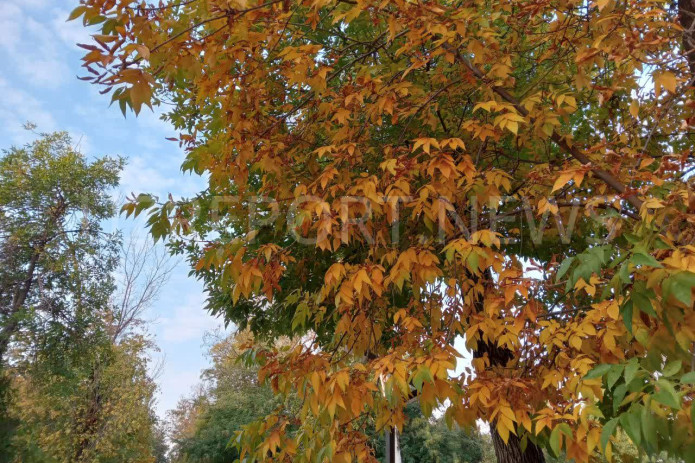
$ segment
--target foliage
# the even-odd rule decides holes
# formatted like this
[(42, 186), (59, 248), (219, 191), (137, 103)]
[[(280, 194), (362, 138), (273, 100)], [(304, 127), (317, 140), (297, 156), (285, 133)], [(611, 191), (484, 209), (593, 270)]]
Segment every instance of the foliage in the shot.
[(46, 350), (16, 378), (17, 399), (14, 412), (20, 423), (14, 443), (18, 462), (152, 462), (154, 419), (151, 408), (155, 386), (147, 371), (147, 360), (143, 351), (148, 347), (142, 338), (132, 337), (117, 345), (111, 344), (107, 335), (98, 340), (88, 334), (80, 346), (64, 346), (68, 351), (56, 359), (56, 350)]
[[(282, 396), (297, 394), (303, 406), (298, 414), (276, 413), (243, 435), (240, 444), (246, 461), (374, 461), (364, 427), (373, 416), (378, 429), (405, 424), (405, 405), (415, 392), (425, 413), (444, 405), (446, 423), (467, 426), (482, 418), (492, 424), (494, 449), (501, 460), (520, 452), (543, 459), (538, 445), (576, 461), (588, 461), (597, 450), (611, 458), (615, 431), (620, 427), (643, 451), (695, 459), (693, 343), (695, 267), (692, 132), (694, 112), (691, 57), (688, 2), (680, 2), (683, 15), (664, 2), (649, 0), (426, 1), (324, 0), (193, 0), (152, 5), (126, 0), (83, 0), (70, 16), (99, 29), (92, 44), (83, 44), (87, 79), (103, 87), (124, 110), (167, 102), (166, 118), (181, 132), (178, 141), (188, 154), (182, 168), (207, 176), (209, 187), (190, 202), (141, 195), (123, 208), (128, 215), (148, 211), (152, 236), (171, 238), (173, 251), (187, 254), (194, 274), (207, 283), (210, 310), (272, 339), (282, 334), (307, 335), (306, 341), (287, 352), (259, 347), (247, 354), (262, 365), (258, 376)], [(460, 354), (452, 346), (462, 336), (475, 357), (472, 366), (456, 377), (450, 374)]]
[[(257, 370), (247, 368), (239, 363), (238, 346), (249, 339), (248, 334), (242, 332), (228, 337), (216, 343), (210, 350), (214, 365), (203, 374), (205, 382), (192, 396), (181, 400), (176, 409), (170, 412), (170, 432), (174, 444), (172, 462), (231, 462), (240, 456), (238, 450), (232, 445), (237, 432), (263, 418), (277, 406), (270, 389), (257, 383)], [(481, 436), (468, 433), (459, 428), (450, 431), (442, 419), (431, 422), (422, 414), (417, 404), (410, 404), (406, 410), (408, 421), (400, 438), (402, 462), (407, 463), (479, 463), (482, 459), (483, 445)], [(383, 435), (372, 428), (369, 433), (372, 447), (378, 460), (383, 461), (385, 445)]]
[(238, 361), (238, 341), (246, 335), (242, 333), (218, 341), (210, 350), (213, 366), (204, 373), (205, 385), (193, 397), (182, 399), (175, 410), (170, 412), (171, 434), (174, 447), (172, 453), (174, 462), (231, 462), (239, 457), (239, 452), (233, 445), (235, 434), (245, 426), (270, 413), (277, 405), (270, 388), (257, 384), (257, 370), (243, 367)]
[[(159, 291), (168, 273), (164, 259), (154, 260), (154, 269), (148, 270), (141, 261), (151, 254), (141, 250), (120, 262), (118, 234), (103, 233), (102, 222), (114, 216), (115, 208), (110, 196), (123, 164), (121, 159), (103, 158), (91, 161), (74, 149), (66, 133), (44, 134), (26, 147), (8, 149), (0, 160), (0, 252), (4, 261), (0, 271), (0, 347), (2, 426), (2, 461), (31, 462), (152, 462), (163, 457), (161, 434), (156, 434), (156, 421), (152, 409), (155, 384), (148, 371), (148, 352), (153, 346), (142, 333), (131, 329), (139, 322), (138, 317)], [(121, 292), (116, 292), (116, 281), (112, 275), (117, 272), (126, 276), (137, 273), (141, 278), (130, 278)]]
[(115, 248), (117, 237), (102, 232), (101, 221), (113, 216), (115, 208), (108, 191), (117, 184), (123, 161), (106, 157), (90, 162), (72, 147), (70, 138), (65, 132), (44, 135), (25, 147), (6, 150), (0, 160), (0, 257), (4, 263), (0, 270), (0, 364), (13, 337), (23, 329), (31, 329), (52, 324), (70, 324), (86, 317), (84, 311), (104, 304), (113, 287), (110, 273), (116, 266)]

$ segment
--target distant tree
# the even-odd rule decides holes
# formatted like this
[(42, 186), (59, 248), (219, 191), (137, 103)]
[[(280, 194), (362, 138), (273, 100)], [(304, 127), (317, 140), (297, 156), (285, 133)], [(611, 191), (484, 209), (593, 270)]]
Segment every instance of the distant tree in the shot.
[(25, 463), (53, 462), (57, 463), (80, 462), (100, 463), (121, 462), (151, 462), (154, 458), (154, 433), (156, 421), (152, 412), (153, 399), (156, 385), (148, 373), (147, 358), (144, 353), (149, 347), (147, 340), (140, 336), (132, 336), (117, 344), (111, 343), (106, 331), (89, 332), (81, 346), (65, 345), (62, 355), (57, 355), (55, 348), (40, 351), (37, 357), (15, 378), (16, 400), (13, 404), (13, 411), (20, 423), (14, 439), (15, 461)]
[[(442, 419), (429, 419), (424, 416), (417, 403), (411, 403), (406, 408), (406, 415), (408, 419), (399, 438), (402, 463), (482, 463), (485, 443), (482, 436), (476, 432), (469, 432), (457, 426), (450, 430)], [(382, 432), (373, 441), (374, 453), (379, 461), (385, 462), (385, 442)]]
[(176, 409), (170, 413), (171, 436), (174, 444), (173, 455), (173, 462), (198, 462), (215, 463), (232, 462), (240, 456), (233, 443), (235, 432), (270, 413), (278, 404), (269, 387), (261, 386), (258, 382), (257, 370), (242, 365), (239, 361), (238, 345), (248, 338), (248, 334), (242, 332), (228, 337), (215, 343), (210, 350), (213, 366), (203, 372), (204, 382), (192, 396), (181, 400)]

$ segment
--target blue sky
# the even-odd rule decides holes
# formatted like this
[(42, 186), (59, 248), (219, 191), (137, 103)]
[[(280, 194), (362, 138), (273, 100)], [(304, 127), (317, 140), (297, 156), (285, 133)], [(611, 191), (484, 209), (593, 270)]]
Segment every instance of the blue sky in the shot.
[[(74, 44), (88, 41), (88, 33), (79, 22), (66, 23), (65, 19), (78, 0), (1, 0), (0, 5), (0, 148), (27, 143), (36, 136), (22, 128), (28, 120), (38, 125), (37, 131), (67, 130), (86, 156), (120, 155), (128, 158), (128, 164), (123, 173), (120, 190), (113, 195), (121, 198), (131, 193), (149, 192), (161, 195), (171, 192), (175, 197), (190, 195), (202, 188), (203, 181), (198, 177), (182, 174), (179, 168), (184, 155), (178, 145), (164, 139), (176, 135), (171, 127), (145, 108), (137, 119), (131, 113), (125, 120), (117, 106), (109, 107), (110, 97), (99, 95), (96, 88), (75, 78), (84, 74), (80, 67), (80, 49)], [(188, 269), (184, 262), (177, 266), (159, 299), (146, 316), (150, 320), (149, 329), (161, 351), (153, 355), (155, 363), (164, 363), (158, 381), (160, 388), (157, 409), (161, 416), (197, 383), (200, 372), (208, 363), (205, 357), (204, 334), (221, 326), (221, 322), (208, 315), (203, 309), (204, 298), (201, 285), (187, 276)], [(136, 222), (120, 218), (107, 226), (128, 231), (141, 225)]]

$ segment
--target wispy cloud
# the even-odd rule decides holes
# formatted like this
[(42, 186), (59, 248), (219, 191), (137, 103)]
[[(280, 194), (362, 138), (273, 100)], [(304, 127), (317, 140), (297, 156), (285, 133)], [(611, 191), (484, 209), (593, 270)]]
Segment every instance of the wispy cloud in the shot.
[(23, 129), (23, 124), (29, 121), (35, 123), (41, 131), (49, 131), (57, 129), (56, 122), (52, 115), (43, 105), (40, 101), (25, 91), (13, 86), (0, 76), (0, 94), (3, 96), (0, 99), (0, 123), (10, 135), (12, 144), (22, 144), (34, 139), (35, 135)]

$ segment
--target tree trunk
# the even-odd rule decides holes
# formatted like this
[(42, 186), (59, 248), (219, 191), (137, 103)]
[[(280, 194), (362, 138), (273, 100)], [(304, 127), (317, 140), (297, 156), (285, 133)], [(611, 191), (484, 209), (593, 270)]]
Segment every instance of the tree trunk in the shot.
[[(510, 433), (509, 438), (506, 444), (496, 430), (496, 422), (490, 423), (490, 431), (495, 452), (498, 463), (545, 463), (544, 455), (541, 449), (532, 442), (527, 440), (526, 449), (522, 451), (521, 441), (518, 436)], [(477, 345), (473, 353), (473, 358), (481, 358), (487, 355), (491, 367), (498, 366), (505, 367), (509, 361), (514, 358), (513, 352), (506, 348), (503, 348), (493, 343), (480, 340)], [(484, 308), (484, 301), (480, 299), (475, 302), (476, 311), (482, 312)], [(492, 276), (488, 269), (486, 276), (488, 282), (492, 282)]]
[(695, 0), (678, 0), (679, 21), (684, 30), (682, 42), (683, 54), (685, 56), (689, 66), (691, 74), (691, 79), (695, 78)]
[(519, 437), (511, 433), (506, 445), (494, 428), (494, 423), (491, 423), (491, 433), (492, 441), (498, 463), (544, 463), (544, 455), (541, 449), (530, 441), (528, 441), (524, 452), (521, 451), (521, 443)]
[(32, 256), (30, 260), (26, 278), (22, 282), (19, 288), (16, 287), (11, 305), (8, 309), (6, 315), (8, 319), (5, 324), (0, 330), (0, 366), (4, 365), (5, 355), (12, 337), (16, 332), (19, 326), (16, 316), (22, 307), (31, 289), (34, 279), (34, 273), (42, 251), (37, 249)]

